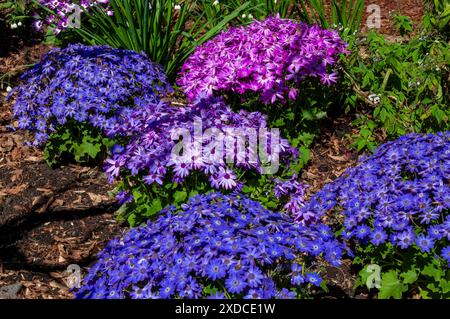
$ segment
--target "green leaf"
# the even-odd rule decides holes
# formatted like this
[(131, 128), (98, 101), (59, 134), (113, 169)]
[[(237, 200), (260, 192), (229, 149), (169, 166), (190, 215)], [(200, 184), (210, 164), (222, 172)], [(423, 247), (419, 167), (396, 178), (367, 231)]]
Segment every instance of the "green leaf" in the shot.
[(435, 281), (439, 281), (445, 274), (443, 270), (438, 268), (431, 262), (430, 264), (426, 265), (422, 271), (421, 270), (421, 274), (428, 276), (433, 277)]
[(127, 221), (131, 227), (134, 227), (136, 224), (136, 215), (134, 214), (130, 214), (127, 219)]
[(243, 185), (242, 192), (247, 194), (252, 192), (253, 190), (254, 189), (250, 187), (246, 185), (244, 187)]
[(418, 278), (418, 274), (417, 273), (414, 269), (411, 269), (408, 271), (400, 274), (400, 276), (403, 280), (403, 283), (406, 284), (411, 284), (415, 282)]
[(450, 281), (444, 280), (446, 279), (441, 279), (439, 283), (439, 285), (441, 289), (443, 294), (449, 293), (450, 291)]
[(173, 196), (174, 199), (176, 203), (179, 203), (184, 202), (187, 197), (187, 192), (185, 191), (176, 191)]
[(374, 273), (368, 270), (368, 265), (367, 265), (359, 272), (358, 283), (359, 286), (363, 286), (366, 285), (369, 290), (371, 288), (367, 285), (369, 276), (370, 276)]
[(280, 118), (278, 119), (277, 120), (273, 122), (273, 126), (276, 127), (282, 127), (286, 124), (285, 123), (284, 119)]
[(153, 200), (151, 205), (148, 207), (146, 212), (145, 215), (146, 216), (148, 217), (154, 215), (159, 212), (162, 208), (161, 200), (158, 198), (157, 198)]
[(277, 203), (273, 201), (269, 201), (264, 205), (268, 208), (272, 208), (273, 209), (278, 207), (278, 203)]
[(101, 150), (101, 145), (97, 143), (83, 142), (82, 144), (78, 145), (74, 145), (75, 149), (75, 156), (77, 156), (81, 157), (87, 154), (87, 155), (93, 159), (95, 159), (100, 152)]
[(426, 286), (427, 288), (427, 289), (434, 293), (436, 293), (440, 290), (436, 287), (435, 283), (430, 283)]
[(194, 197), (198, 195), (200, 193), (196, 190), (194, 189), (189, 192), (189, 197)]
[(403, 292), (407, 291), (407, 286), (402, 284), (399, 279), (396, 271), (392, 270), (382, 274), (381, 285), (380, 291), (378, 295), (379, 299), (387, 299), (392, 298), (397, 299), (401, 299)]

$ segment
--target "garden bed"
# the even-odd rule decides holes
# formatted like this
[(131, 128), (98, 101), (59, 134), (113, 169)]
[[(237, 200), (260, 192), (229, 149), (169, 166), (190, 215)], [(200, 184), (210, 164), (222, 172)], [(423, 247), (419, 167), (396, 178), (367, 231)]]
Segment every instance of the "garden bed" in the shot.
[[(19, 75), (31, 65), (37, 62), (56, 45), (43, 44), (41, 36), (34, 33), (20, 35), (7, 27), (7, 32), (1, 34), (0, 43), (5, 44), (0, 50), (0, 74), (3, 78), (0, 99), (0, 298), (44, 298), (49, 299), (74, 297), (67, 285), (68, 274), (66, 268), (73, 263), (81, 266), (83, 276), (87, 274), (107, 244), (127, 229), (127, 222), (134, 226), (134, 217), (117, 215), (120, 206), (110, 194), (117, 185), (126, 191), (136, 180), (126, 185), (119, 179), (123, 176), (112, 176), (111, 169), (106, 175), (98, 163), (79, 164), (65, 163), (49, 167), (41, 149), (25, 145), (26, 141), (33, 140), (33, 136), (29, 131), (18, 130), (12, 131), (7, 126), (11, 124), (17, 128), (19, 124), (13, 114), (14, 100), (6, 100), (6, 87), (20, 84)], [(377, 103), (363, 91), (366, 104), (359, 101), (351, 112), (331, 110), (327, 117), (316, 120), (319, 129), (312, 143), (306, 146), (309, 150), (308, 161), (301, 171), (299, 181), (310, 186), (305, 191), (303, 201), (307, 201), (327, 185), (345, 175), (346, 171), (357, 164), (362, 151), (371, 151), (370, 143), (382, 144), (387, 138), (389, 129), (381, 128), (373, 130), (365, 142), (366, 147), (355, 147), (355, 136), (360, 136), (365, 127), (354, 125), (363, 118), (372, 119), (371, 112)], [(358, 276), (351, 258), (345, 256), (340, 267), (330, 266), (322, 259), (317, 263), (326, 270), (320, 274), (330, 284), (329, 291), (315, 294), (320, 298), (372, 298), (376, 296), (359, 287), (355, 288)], [(425, 13), (425, 5), (420, 0), (388, 1), (369, 1), (364, 5), (377, 4), (382, 8), (382, 33), (389, 42), (400, 42), (415, 33), (411, 33), (405, 37), (394, 24), (394, 12), (410, 17), (416, 32)], [(192, 102), (177, 91), (175, 106), (191, 106)], [(326, 223), (335, 223), (335, 216), (325, 215), (322, 221)], [(418, 298), (421, 294), (414, 289), (407, 297)], [(357, 83), (353, 87), (358, 93), (362, 88)], [(176, 195), (184, 192), (184, 198), (188, 192), (177, 189)], [(151, 202), (151, 218), (155, 218)], [(2, 27), (6, 25), (6, 21), (0, 20)], [(111, 183), (112, 177), (120, 180)], [(362, 18), (364, 22), (367, 17), (366, 12)], [(363, 34), (368, 31), (363, 27)]]

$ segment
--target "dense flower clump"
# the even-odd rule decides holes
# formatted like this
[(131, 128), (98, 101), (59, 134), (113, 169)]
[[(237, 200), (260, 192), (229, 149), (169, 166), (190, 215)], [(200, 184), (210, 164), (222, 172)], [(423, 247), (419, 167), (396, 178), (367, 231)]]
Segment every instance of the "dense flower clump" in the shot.
[(22, 75), (23, 84), (15, 88), (10, 94), (18, 93), (13, 112), (18, 121), (18, 128), (35, 131), (35, 146), (45, 142), (58, 125), (64, 125), (67, 121), (87, 122), (102, 130), (107, 130), (114, 126), (134, 108), (145, 107), (149, 103), (154, 103), (171, 88), (162, 69), (148, 60), (145, 56), (132, 51), (115, 49), (105, 46), (93, 46), (71, 45), (64, 49), (57, 48), (46, 54), (40, 62)]
[(78, 298), (200, 298), (204, 297), (223, 298), (291, 298), (297, 296), (295, 289), (308, 283), (318, 287), (322, 280), (317, 273), (310, 270), (315, 256), (323, 255), (332, 265), (339, 266), (343, 248), (334, 238), (329, 228), (323, 225), (306, 227), (293, 223), (287, 215), (265, 209), (257, 202), (236, 193), (225, 195), (216, 192), (194, 197), (178, 211), (172, 207), (163, 210), (160, 217), (155, 221), (131, 230), (120, 239), (113, 239), (100, 254), (99, 259), (84, 279), (84, 284), (77, 294)]
[(306, 77), (319, 77), (323, 84), (331, 85), (337, 81), (337, 74), (332, 69), (335, 65), (339, 55), (346, 52), (346, 45), (335, 31), (321, 29), (317, 26), (310, 26), (292, 20), (270, 17), (263, 21), (255, 21), (249, 26), (231, 28), (197, 48), (184, 64), (178, 83), (190, 99), (194, 98), (200, 93), (211, 95), (218, 91), (233, 92), (240, 94), (254, 92), (260, 95), (263, 102), (272, 103), (288, 99), (295, 100), (298, 92), (298, 86)]
[(406, 135), (395, 141), (386, 143), (377, 149), (374, 155), (362, 160), (359, 166), (349, 169), (344, 175), (315, 194), (301, 212), (319, 218), (327, 213), (343, 215), (345, 229), (343, 236), (348, 239), (356, 240), (361, 243), (370, 243), (374, 245), (389, 243), (401, 249), (406, 249), (413, 246), (424, 252), (434, 252), (450, 263), (450, 184), (450, 132), (424, 135), (414, 134)]
[[(143, 181), (150, 185), (154, 183), (163, 185), (167, 176), (171, 176), (173, 182), (182, 183), (191, 173), (200, 172), (208, 176), (211, 186), (218, 189), (238, 189), (240, 185), (236, 172), (231, 169), (229, 164), (244, 170), (253, 170), (260, 174), (266, 165), (261, 153), (278, 164), (278, 160), (285, 163), (296, 156), (297, 152), (286, 139), (280, 138), (267, 128), (266, 117), (258, 112), (234, 112), (219, 98), (200, 98), (194, 104), (184, 107), (172, 107), (162, 102), (152, 104), (145, 108), (135, 110), (121, 123), (112, 127), (107, 133), (113, 135), (134, 135), (130, 143), (116, 151), (112, 158), (107, 159), (106, 170), (112, 180), (122, 173), (143, 176)], [(255, 138), (253, 146), (249, 142), (253, 136)], [(179, 152), (174, 152), (179, 145)]]
[(290, 180), (284, 181), (275, 180), (276, 184), (274, 188), (274, 194), (277, 199), (283, 198), (287, 198), (287, 201), (283, 208), (286, 212), (293, 216), (297, 216), (297, 221), (304, 224), (308, 224), (309, 219), (315, 216), (310, 213), (304, 215), (302, 209), (305, 204), (305, 195), (308, 185), (302, 183), (297, 180), (297, 174), (294, 174)]
[[(82, 12), (96, 5), (104, 5), (104, 8), (110, 16), (114, 13), (107, 6), (109, 0), (81, 0), (77, 3), (73, 1), (65, 0), (38, 0), (39, 3), (55, 13), (55, 15), (47, 15), (45, 19), (40, 19), (35, 21), (35, 28), (40, 31), (44, 25), (48, 25), (52, 26), (55, 34), (59, 34), (63, 30), (69, 27), (71, 16), (76, 16), (79, 12), (80, 16)], [(44, 14), (48, 14), (46, 11), (42, 10)]]

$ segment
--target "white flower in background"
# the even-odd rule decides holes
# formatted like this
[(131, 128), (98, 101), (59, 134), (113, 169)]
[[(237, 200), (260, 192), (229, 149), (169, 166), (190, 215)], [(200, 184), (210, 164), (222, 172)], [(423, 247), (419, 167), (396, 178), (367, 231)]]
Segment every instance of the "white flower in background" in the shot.
[(8, 93), (12, 91), (12, 89), (9, 85), (6, 89), (6, 93), (7, 91)]
[(15, 29), (19, 26), (15, 23), (14, 23), (13, 24), (12, 23), (10, 27), (11, 29)]
[(176, 10), (181, 10), (181, 6), (179, 5), (175, 5), (174, 8)]
[(213, 5), (219, 5), (219, 1), (217, 0), (215, 0), (213, 3)]
[(22, 22), (20, 20), (17, 24), (17, 26), (20, 26), (18, 27), (22, 26)]
[(250, 13), (248, 16), (249, 19), (253, 19), (253, 15)]
[(370, 101), (375, 104), (381, 103), (380, 102), (381, 99), (380, 96), (376, 94), (372, 94), (368, 96), (369, 100)]
[(242, 14), (242, 18), (246, 19), (244, 18), (246, 18), (246, 14)]

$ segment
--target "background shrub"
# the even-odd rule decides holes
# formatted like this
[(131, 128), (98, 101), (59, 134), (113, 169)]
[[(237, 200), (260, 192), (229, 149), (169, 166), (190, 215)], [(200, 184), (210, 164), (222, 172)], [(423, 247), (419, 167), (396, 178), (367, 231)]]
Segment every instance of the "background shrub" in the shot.
[[(441, 34), (433, 32), (425, 32), (399, 42), (391, 42), (385, 39), (383, 35), (371, 32), (358, 41), (352, 57), (346, 61), (345, 70), (348, 87), (353, 87), (353, 92), (348, 92), (349, 98), (345, 100), (347, 109), (357, 108), (358, 118), (354, 123), (359, 129), (359, 133), (355, 137), (355, 145), (359, 151), (366, 149), (373, 151), (379, 139), (394, 139), (409, 133), (428, 133), (449, 130), (450, 109), (448, 107), (450, 100), (450, 90), (449, 86), (450, 72), (450, 64), (449, 45)], [(361, 102), (368, 106), (361, 108)]]

